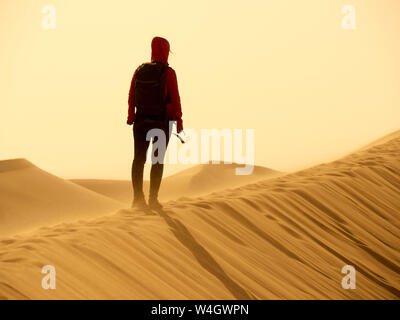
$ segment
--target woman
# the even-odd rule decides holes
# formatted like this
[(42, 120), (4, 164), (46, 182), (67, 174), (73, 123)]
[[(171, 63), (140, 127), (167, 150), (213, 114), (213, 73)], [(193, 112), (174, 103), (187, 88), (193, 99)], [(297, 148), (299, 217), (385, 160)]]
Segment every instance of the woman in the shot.
[[(135, 70), (130, 87), (128, 104), (129, 104), (127, 124), (130, 125), (134, 124), (133, 132), (134, 140), (134, 159), (132, 165), (132, 181), (134, 197), (132, 207), (144, 208), (146, 205), (143, 189), (143, 174), (147, 151), (150, 142), (146, 138), (148, 132), (153, 129), (159, 129), (165, 135), (165, 148), (159, 148), (154, 154), (160, 159), (164, 159), (166, 149), (170, 136), (169, 121), (177, 121), (177, 129), (178, 133), (183, 130), (183, 126), (181, 106), (176, 74), (174, 70), (168, 65), (168, 58), (170, 50), (169, 42), (165, 39), (160, 37), (153, 37), (151, 44), (151, 63), (145, 63), (141, 65)], [(153, 209), (159, 209), (163, 207), (158, 200), (158, 194), (162, 178), (163, 170), (163, 161), (153, 161), (151, 169), (150, 180), (149, 207)], [(159, 138), (154, 136), (153, 141), (153, 147)]]

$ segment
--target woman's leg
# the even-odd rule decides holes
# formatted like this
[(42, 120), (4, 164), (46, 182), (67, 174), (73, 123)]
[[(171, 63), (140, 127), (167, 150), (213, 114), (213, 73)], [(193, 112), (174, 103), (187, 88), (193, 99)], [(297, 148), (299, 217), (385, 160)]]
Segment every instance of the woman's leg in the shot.
[[(159, 161), (152, 164), (150, 175), (150, 190), (149, 199), (152, 200), (157, 199), (162, 179), (163, 173), (165, 155), (169, 141), (170, 136), (168, 128), (164, 127), (162, 129), (164, 133), (165, 137), (165, 148), (158, 148), (153, 152), (155, 157), (160, 160), (162, 159), (161, 164)], [(158, 142), (158, 137), (154, 137), (153, 144)]]
[(143, 123), (135, 123), (133, 128), (134, 142), (134, 156), (131, 173), (133, 189), (134, 197), (134, 201), (144, 200), (143, 185), (143, 175), (144, 167), (146, 160), (146, 156), (149, 145), (149, 141), (146, 141), (146, 136), (147, 132), (146, 127)]

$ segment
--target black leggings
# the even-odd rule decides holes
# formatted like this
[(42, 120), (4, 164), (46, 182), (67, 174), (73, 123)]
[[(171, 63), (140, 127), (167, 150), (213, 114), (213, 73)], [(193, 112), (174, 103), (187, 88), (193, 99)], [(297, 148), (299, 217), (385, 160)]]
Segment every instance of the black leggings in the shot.
[(161, 129), (165, 135), (165, 148), (158, 148), (154, 151), (154, 145), (158, 140), (158, 135), (152, 135), (153, 145), (152, 153), (158, 160), (162, 159), (162, 163), (153, 161), (152, 162), (150, 177), (150, 198), (157, 198), (162, 178), (164, 165), (163, 164), (166, 150), (170, 137), (168, 124), (162, 124), (154, 122), (135, 121), (133, 130), (134, 142), (134, 156), (131, 173), (134, 196), (134, 199), (138, 199), (144, 197), (143, 188), (143, 174), (147, 151), (150, 143), (146, 138), (148, 131), (152, 129)]

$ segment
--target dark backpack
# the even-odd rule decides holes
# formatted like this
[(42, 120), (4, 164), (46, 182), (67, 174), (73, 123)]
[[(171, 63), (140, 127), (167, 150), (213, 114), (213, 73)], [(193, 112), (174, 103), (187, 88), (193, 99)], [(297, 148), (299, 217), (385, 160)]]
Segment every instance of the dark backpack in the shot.
[(165, 95), (165, 84), (166, 66), (162, 63), (154, 62), (152, 63), (145, 63), (140, 66), (136, 73), (134, 86), (135, 92), (134, 97), (137, 110), (137, 118), (140, 119), (160, 120), (162, 121), (166, 119), (166, 107), (165, 109), (166, 102), (164, 97)]

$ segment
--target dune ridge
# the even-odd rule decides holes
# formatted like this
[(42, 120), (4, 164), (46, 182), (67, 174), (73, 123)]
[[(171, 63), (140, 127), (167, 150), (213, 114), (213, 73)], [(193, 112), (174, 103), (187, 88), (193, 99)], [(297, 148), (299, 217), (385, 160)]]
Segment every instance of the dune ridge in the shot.
[[(190, 197), (201, 196), (228, 188), (233, 188), (255, 182), (259, 180), (275, 177), (284, 173), (260, 166), (255, 166), (252, 175), (235, 175), (236, 168), (244, 166), (237, 164), (222, 164), (200, 164), (167, 177), (163, 179), (162, 186), (160, 190), (159, 197), (160, 201), (166, 201), (173, 200), (180, 197)], [(131, 181), (125, 180), (84, 179), (71, 179), (71, 181), (91, 190), (129, 205), (133, 199)], [(148, 194), (149, 185), (149, 181), (144, 181), (144, 188), (145, 194)]]
[(22, 169), (32, 167), (34, 167), (34, 165), (26, 159), (22, 158), (17, 158), (19, 159), (15, 159), (1, 160), (0, 163), (0, 172), (4, 172)]
[[(0, 299), (87, 299), (327, 299), (400, 299), (400, 131), (389, 141), (352, 154), (336, 161), (293, 173), (201, 197), (168, 202), (165, 208), (157, 214), (123, 208), (112, 215), (74, 223), (64, 223), (54, 227), (43, 228), (31, 234), (0, 239)], [(45, 291), (41, 287), (41, 266), (53, 264), (57, 270), (57, 289)], [(341, 286), (342, 266), (352, 264), (357, 270), (357, 289), (345, 291)]]

